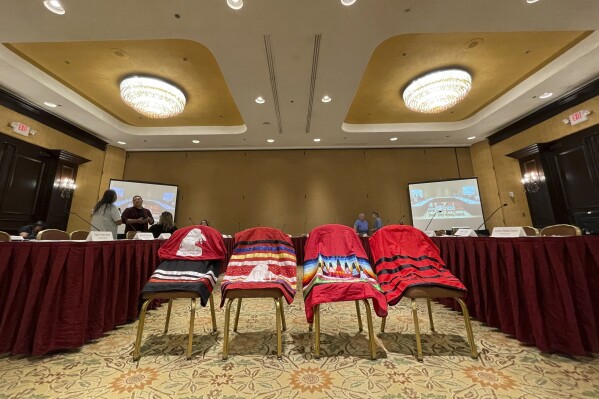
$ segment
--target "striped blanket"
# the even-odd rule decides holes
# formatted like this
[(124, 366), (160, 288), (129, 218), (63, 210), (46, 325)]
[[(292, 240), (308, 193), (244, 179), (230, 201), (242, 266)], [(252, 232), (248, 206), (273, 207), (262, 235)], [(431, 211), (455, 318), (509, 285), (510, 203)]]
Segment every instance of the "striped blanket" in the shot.
[(313, 307), (321, 303), (358, 300), (372, 298), (375, 312), (380, 317), (387, 316), (387, 304), (371, 267), (364, 249), (357, 235), (354, 230), (346, 226), (332, 224), (318, 227), (311, 232), (305, 246), (305, 254), (303, 282), (303, 291), (306, 316), (309, 323), (313, 321)]
[(292, 244), (288, 236), (279, 230), (266, 227), (257, 227), (240, 232), (235, 235), (235, 244), (232, 255), (221, 284), (222, 297), (221, 308), (224, 304), (227, 290), (244, 289), (280, 289), (289, 305), (293, 301), (296, 291), (296, 255)]
[(225, 257), (225, 247), (220, 233), (211, 227), (203, 226), (191, 226), (177, 230), (159, 250), (158, 255), (162, 261), (152, 275), (142, 290), (142, 294), (147, 293), (181, 291), (194, 291), (199, 294), (202, 307), (206, 305), (220, 273), (221, 262)]
[(410, 226), (400, 225), (391, 225), (378, 230), (369, 240), (371, 252), (375, 261), (375, 266), (380, 284), (389, 305), (393, 305), (399, 302), (407, 290), (413, 287), (437, 287), (467, 291), (463, 284), (445, 268), (445, 264), (440, 257), (439, 250), (429, 238), (421, 231)]

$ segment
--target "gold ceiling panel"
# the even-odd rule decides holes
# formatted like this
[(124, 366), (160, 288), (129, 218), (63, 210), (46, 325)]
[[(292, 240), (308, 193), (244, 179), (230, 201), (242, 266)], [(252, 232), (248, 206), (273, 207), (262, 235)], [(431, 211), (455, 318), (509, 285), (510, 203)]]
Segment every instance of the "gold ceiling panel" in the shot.
[[(210, 126), (238, 126), (244, 123), (214, 56), (206, 47), (199, 43), (187, 40), (141, 40), (132, 41), (53, 42), (49, 43), (13, 43), (5, 44), (9, 49), (124, 123), (139, 127)], [(137, 74), (154, 76), (173, 83), (183, 90), (187, 98), (187, 105), (182, 113), (174, 117), (166, 119), (151, 119), (141, 115), (125, 104), (121, 99), (119, 89), (120, 82), (124, 77)]]
[[(592, 33), (588, 31), (567, 32), (466, 33), (405, 34), (393, 37), (382, 42), (373, 52), (345, 120), (349, 124), (418, 123), (427, 122), (448, 122), (459, 121), (470, 117)], [(423, 114), (410, 111), (405, 105), (402, 98), (403, 91), (412, 80), (430, 71), (449, 67), (460, 67), (470, 72), (473, 79), (472, 90), (462, 102), (441, 114)]]

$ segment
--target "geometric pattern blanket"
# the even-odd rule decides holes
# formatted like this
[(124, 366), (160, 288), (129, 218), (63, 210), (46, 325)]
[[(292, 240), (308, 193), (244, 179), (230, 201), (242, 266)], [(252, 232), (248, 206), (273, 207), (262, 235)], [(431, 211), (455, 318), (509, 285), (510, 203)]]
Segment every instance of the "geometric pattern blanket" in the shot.
[(408, 289), (414, 287), (438, 287), (467, 292), (465, 286), (445, 268), (445, 264), (441, 259), (438, 249), (426, 234), (420, 230), (410, 226), (402, 225), (389, 225), (375, 232), (369, 240), (371, 252), (374, 260), (379, 282), (389, 305), (392, 306), (399, 302)]
[(222, 299), (221, 308), (224, 304), (227, 290), (246, 289), (280, 289), (288, 304), (292, 304), (296, 291), (296, 268), (297, 264), (295, 250), (289, 237), (278, 229), (266, 227), (257, 227), (238, 232), (235, 236), (234, 249), (221, 284)]

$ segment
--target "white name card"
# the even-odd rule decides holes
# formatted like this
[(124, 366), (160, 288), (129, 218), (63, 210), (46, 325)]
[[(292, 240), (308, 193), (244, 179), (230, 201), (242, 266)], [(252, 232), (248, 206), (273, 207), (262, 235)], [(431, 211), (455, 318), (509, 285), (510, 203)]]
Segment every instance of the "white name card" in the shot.
[(11, 235), (10, 238), (11, 236), (11, 241), (23, 241), (24, 239), (24, 237), (20, 236), (21, 235), (15, 236)]
[(523, 228), (521, 227), (495, 227), (492, 232), (492, 233), (491, 237), (522, 237), (526, 236), (526, 234)]
[(171, 233), (161, 233), (158, 238), (159, 239), (166, 240), (170, 238), (171, 237)]
[(91, 231), (88, 235), (86, 241), (112, 241), (114, 238), (111, 231)]
[(460, 228), (452, 235), (459, 237), (477, 237), (477, 235), (474, 231), (473, 229)]
[(431, 230), (424, 231), (424, 233), (429, 237), (434, 237), (436, 236), (435, 232)]
[(135, 236), (134, 235), (134, 239), (141, 240), (153, 240), (155, 239), (152, 233), (146, 232), (137, 232)]

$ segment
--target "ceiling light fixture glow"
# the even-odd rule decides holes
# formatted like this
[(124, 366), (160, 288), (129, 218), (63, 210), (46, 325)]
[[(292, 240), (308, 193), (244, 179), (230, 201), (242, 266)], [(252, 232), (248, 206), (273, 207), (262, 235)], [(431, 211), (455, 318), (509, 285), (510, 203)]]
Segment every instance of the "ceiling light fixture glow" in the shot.
[(391, 140), (389, 141), (395, 141), (399, 138), (395, 137), (393, 137), (389, 139)]
[(321, 101), (325, 103), (327, 103), (331, 101), (333, 99), (330, 96), (326, 95), (322, 97)]
[(322, 140), (320, 138), (316, 138), (312, 140), (315, 142), (319, 142)]
[(546, 92), (544, 93), (539, 96), (539, 99), (545, 99), (550, 97), (554, 94), (550, 92)]
[(466, 140), (472, 140), (476, 138), (476, 136), (471, 136), (466, 138), (468, 139)]
[(529, 4), (532, 4), (537, 2), (540, 0), (527, 0), (525, 1)]
[(255, 102), (259, 104), (263, 104), (265, 103), (265, 99), (262, 97), (260, 96), (255, 99)]
[(192, 143), (197, 144), (201, 143), (200, 142), (199, 140), (192, 140)]
[(231, 8), (235, 10), (238, 10), (242, 8), (243, 6), (243, 0), (227, 0), (227, 5)]
[(57, 107), (57, 104), (50, 102), (45, 101), (44, 104), (45, 105), (49, 107), (53, 108)]
[(430, 72), (416, 79), (410, 83), (403, 93), (403, 98), (406, 105), (412, 111), (424, 113), (440, 113), (454, 106), (465, 98), (471, 89), (472, 83), (472, 79), (470, 74), (464, 70), (460, 69), (447, 69)]
[(341, 4), (345, 6), (349, 6), (353, 5), (356, 1), (357, 0), (341, 0)]
[(162, 80), (153, 77), (141, 76), (130, 76), (121, 81), (120, 88), (121, 96), (125, 103), (141, 114), (148, 117), (156, 119), (162, 119), (172, 117), (182, 112), (186, 104), (186, 98), (183, 92), (175, 86)]
[(121, 145), (125, 145), (127, 143), (123, 141), (118, 141), (117, 143)]
[(65, 14), (65, 10), (63, 6), (59, 0), (45, 0), (43, 3), (46, 8), (50, 11), (54, 13), (59, 15), (63, 15)]
[(268, 144), (269, 143), (272, 143), (276, 140), (272, 139), (267, 139)]

